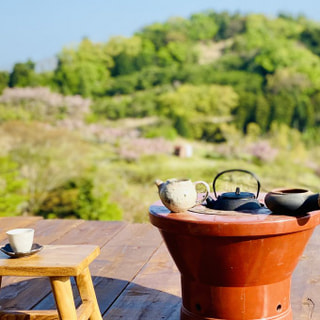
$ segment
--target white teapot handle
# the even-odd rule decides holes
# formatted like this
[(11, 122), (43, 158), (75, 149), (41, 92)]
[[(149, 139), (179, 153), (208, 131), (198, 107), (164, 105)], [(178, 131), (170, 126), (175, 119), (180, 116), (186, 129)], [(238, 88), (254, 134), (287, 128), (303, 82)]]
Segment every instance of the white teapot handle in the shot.
[(196, 204), (200, 204), (204, 201), (206, 200), (209, 195), (210, 191), (210, 187), (209, 186), (206, 182), (202, 181), (197, 181), (193, 183), (196, 188), (197, 183), (198, 184), (201, 184), (205, 186), (206, 190), (206, 191), (202, 198), (197, 200), (196, 203)]

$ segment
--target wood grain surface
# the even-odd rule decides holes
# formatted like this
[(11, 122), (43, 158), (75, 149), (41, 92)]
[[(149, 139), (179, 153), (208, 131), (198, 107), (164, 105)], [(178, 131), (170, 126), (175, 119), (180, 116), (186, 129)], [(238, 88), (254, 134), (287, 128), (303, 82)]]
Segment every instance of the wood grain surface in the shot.
[[(160, 236), (159, 231), (149, 224), (130, 224), (123, 222), (112, 222), (73, 220), (45, 220), (37, 218), (0, 218), (0, 241), (3, 246), (7, 241), (5, 232), (16, 227), (31, 227), (35, 229), (35, 242), (44, 245), (96, 245), (100, 247), (100, 254), (89, 266), (100, 310), (104, 319), (120, 319), (141, 320), (158, 319), (179, 320), (181, 303), (180, 275)], [(320, 318), (320, 229), (317, 226), (293, 274), (291, 296), (293, 315), (293, 320), (316, 320)], [(27, 277), (5, 276), (2, 279), (2, 287), (0, 291), (0, 319), (11, 319), (1, 317), (1, 310), (6, 309), (39, 310), (56, 309), (49, 279), (42, 277)], [(71, 282), (77, 307), (80, 303), (80, 297), (73, 278)], [(43, 315), (43, 319), (54, 319), (54, 314), (46, 311)]]

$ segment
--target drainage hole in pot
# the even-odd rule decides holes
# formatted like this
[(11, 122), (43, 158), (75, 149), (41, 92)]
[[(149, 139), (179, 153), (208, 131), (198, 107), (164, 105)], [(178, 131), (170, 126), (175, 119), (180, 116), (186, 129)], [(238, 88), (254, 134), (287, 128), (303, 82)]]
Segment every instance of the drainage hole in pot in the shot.
[(196, 310), (199, 311), (201, 311), (201, 306), (198, 302), (195, 306), (196, 306)]
[(283, 305), (279, 304), (276, 309), (279, 313), (282, 309), (282, 306)]

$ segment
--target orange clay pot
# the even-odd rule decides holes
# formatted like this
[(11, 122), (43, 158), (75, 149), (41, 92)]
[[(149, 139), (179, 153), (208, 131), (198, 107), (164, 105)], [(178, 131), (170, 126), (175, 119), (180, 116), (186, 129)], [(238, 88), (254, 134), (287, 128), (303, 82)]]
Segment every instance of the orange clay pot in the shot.
[(172, 213), (159, 202), (150, 207), (149, 214), (151, 223), (159, 229), (166, 244), (181, 274), (182, 298), (181, 320), (252, 320), (256, 319), (273, 320), (292, 320), (292, 314), (290, 302), (290, 294), (291, 276), (306, 245), (314, 229), (320, 222), (320, 211), (314, 211), (299, 217), (280, 215), (254, 214), (247, 214), (231, 211), (209, 215), (190, 212), (178, 213)]

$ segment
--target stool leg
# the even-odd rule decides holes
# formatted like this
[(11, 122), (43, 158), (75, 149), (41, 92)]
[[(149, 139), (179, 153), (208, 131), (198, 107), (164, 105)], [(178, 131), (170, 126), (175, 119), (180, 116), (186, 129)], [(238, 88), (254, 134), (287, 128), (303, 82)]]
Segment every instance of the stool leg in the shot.
[(76, 310), (74, 302), (73, 292), (72, 291), (70, 279), (69, 277), (50, 277), (50, 281), (52, 288), (57, 308), (58, 313), (61, 320), (76, 320), (77, 318)]
[(82, 301), (88, 300), (92, 302), (93, 304), (93, 311), (89, 319), (92, 320), (102, 320), (101, 312), (100, 312), (96, 297), (96, 296), (90, 272), (88, 267), (86, 268), (85, 268), (81, 274), (76, 277), (75, 277), (78, 288)]
[(0, 276), (0, 287), (1, 289), (2, 277), (2, 276)]

